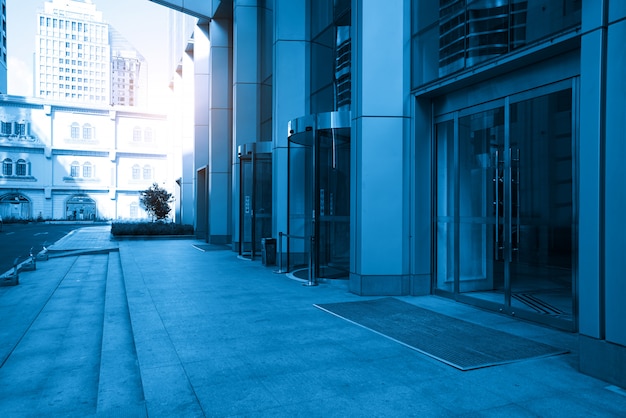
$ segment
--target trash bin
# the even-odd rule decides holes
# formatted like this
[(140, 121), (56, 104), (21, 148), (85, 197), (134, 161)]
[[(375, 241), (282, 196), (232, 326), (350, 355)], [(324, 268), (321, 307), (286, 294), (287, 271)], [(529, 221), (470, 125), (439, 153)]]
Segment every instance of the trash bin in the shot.
[(261, 242), (262, 248), (262, 262), (264, 266), (272, 265), (276, 264), (276, 238), (262, 238)]

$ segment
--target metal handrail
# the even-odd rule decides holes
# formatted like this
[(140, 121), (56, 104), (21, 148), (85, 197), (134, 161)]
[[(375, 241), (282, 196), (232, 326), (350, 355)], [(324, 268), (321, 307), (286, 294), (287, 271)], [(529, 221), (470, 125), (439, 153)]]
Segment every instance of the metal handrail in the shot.
[(284, 232), (279, 232), (278, 245), (278, 262), (279, 270), (274, 273), (287, 273), (288, 269), (283, 271), (283, 266), (282, 247), (283, 237), (306, 240), (307, 238), (311, 240), (310, 245), (308, 265), (309, 274), (308, 275), (308, 282), (304, 285), (311, 286), (317, 286), (317, 281), (313, 274), (313, 252), (315, 237), (311, 236), (308, 237), (288, 234), (282, 233)]
[(304, 236), (300, 236), (288, 234), (282, 233), (284, 232), (279, 232), (278, 235), (279, 235), (278, 242), (278, 260), (279, 270), (275, 272), (280, 274), (289, 272), (287, 271), (289, 270), (283, 270), (282, 259), (282, 249), (283, 237), (298, 239), (306, 239), (306, 237)]

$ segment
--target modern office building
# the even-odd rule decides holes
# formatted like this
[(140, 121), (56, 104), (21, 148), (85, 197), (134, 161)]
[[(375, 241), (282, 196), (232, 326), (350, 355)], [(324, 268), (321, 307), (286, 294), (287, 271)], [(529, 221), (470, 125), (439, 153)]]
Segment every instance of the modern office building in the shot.
[(144, 219), (148, 217), (139, 202), (139, 191), (148, 189), (155, 182), (169, 190), (174, 190), (173, 184), (167, 183), (172, 177), (168, 123), (165, 115), (145, 112), (123, 107), (51, 104), (42, 99), (1, 95), (0, 100), (0, 163), (2, 167), (0, 174), (0, 215), (5, 220), (69, 220)]
[(34, 96), (51, 100), (71, 101), (78, 103), (109, 104), (111, 75), (110, 65), (111, 55), (108, 24), (103, 21), (102, 14), (90, 0), (81, 1), (75, 0), (54, 0), (45, 2), (43, 11), (37, 13), (37, 26), (34, 67)]
[(0, 48), (0, 94), (7, 94), (7, 17), (6, 0), (1, 0), (1, 19), (2, 27), (0, 28), (0, 32), (2, 39), (2, 44)]
[(98, 11), (92, 0), (53, 0), (44, 2), (44, 9), (38, 13), (34, 70), (34, 95), (48, 100), (100, 105), (108, 104), (126, 106), (134, 106), (141, 102), (140, 95), (142, 84), (146, 83), (145, 59), (123, 37), (103, 19), (102, 12)]
[(260, 250), (262, 237), (278, 238), (282, 249), (279, 261), (296, 276), (348, 280), (350, 291), (360, 295), (437, 295), (572, 332), (580, 336), (580, 370), (626, 388), (626, 280), (624, 193), (626, 182), (625, 69), (626, 3), (615, 0), (387, 0), (383, 1), (331, 0), (214, 0), (180, 1), (152, 0), (198, 18), (197, 26), (186, 48), (187, 66), (182, 78), (193, 84), (195, 113), (193, 163), (194, 212), (197, 235), (210, 242), (229, 242), (240, 255), (251, 257)]

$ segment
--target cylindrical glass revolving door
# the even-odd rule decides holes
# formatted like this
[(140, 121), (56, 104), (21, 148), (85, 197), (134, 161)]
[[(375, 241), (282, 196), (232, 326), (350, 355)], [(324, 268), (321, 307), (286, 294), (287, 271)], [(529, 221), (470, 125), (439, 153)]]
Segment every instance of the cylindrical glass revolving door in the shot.
[(289, 131), (289, 188), (287, 245), (289, 269), (295, 276), (302, 279), (319, 278), (336, 278), (347, 277), (349, 273), (350, 249), (349, 241), (350, 217), (350, 112), (331, 112), (299, 118), (290, 122)]

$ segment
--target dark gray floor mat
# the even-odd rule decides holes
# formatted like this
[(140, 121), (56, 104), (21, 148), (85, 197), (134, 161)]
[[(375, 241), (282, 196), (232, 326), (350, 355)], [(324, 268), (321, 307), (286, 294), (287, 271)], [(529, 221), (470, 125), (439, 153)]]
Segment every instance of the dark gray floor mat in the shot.
[(383, 298), (374, 300), (314, 305), (320, 309), (375, 332), (461, 370), (468, 370), (529, 359), (566, 353), (567, 351), (504, 332), (492, 329), (431, 311), (393, 298)]

